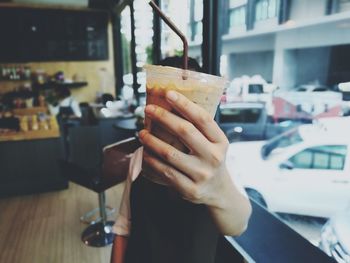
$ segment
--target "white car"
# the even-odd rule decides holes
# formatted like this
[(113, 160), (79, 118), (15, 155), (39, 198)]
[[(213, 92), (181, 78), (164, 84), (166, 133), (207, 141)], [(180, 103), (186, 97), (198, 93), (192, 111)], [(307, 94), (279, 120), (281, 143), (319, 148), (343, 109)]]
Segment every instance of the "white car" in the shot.
[(344, 209), (350, 201), (350, 119), (343, 117), (336, 121), (324, 121), (323, 123), (302, 125), (278, 136), (268, 141), (231, 143), (229, 148), (227, 159), (227, 166), (235, 175), (237, 179), (245, 188), (250, 196), (267, 207), (270, 211), (324, 217), (329, 217), (336, 212)]

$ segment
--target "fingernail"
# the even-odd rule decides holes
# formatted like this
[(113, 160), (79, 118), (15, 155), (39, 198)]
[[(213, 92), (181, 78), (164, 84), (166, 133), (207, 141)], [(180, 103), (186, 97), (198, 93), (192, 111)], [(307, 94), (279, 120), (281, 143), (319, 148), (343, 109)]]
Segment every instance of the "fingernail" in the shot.
[(151, 105), (147, 105), (145, 109), (145, 113), (148, 114), (150, 114), (154, 112), (156, 108), (155, 106)]
[(147, 132), (146, 130), (141, 130), (139, 133), (139, 139), (142, 141)]
[(178, 98), (178, 96), (176, 92), (172, 91), (168, 91), (166, 95), (167, 99), (168, 99), (173, 102), (175, 102)]

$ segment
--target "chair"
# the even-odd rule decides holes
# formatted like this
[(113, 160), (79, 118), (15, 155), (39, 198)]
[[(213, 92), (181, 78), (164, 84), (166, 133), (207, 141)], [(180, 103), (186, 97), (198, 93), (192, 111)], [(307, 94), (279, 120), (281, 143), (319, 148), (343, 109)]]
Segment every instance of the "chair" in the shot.
[(112, 232), (113, 221), (108, 221), (107, 217), (105, 191), (126, 179), (131, 155), (140, 145), (134, 137), (106, 147), (102, 150), (99, 143), (98, 136), (98, 127), (74, 127), (70, 132), (70, 155), (68, 160), (60, 160), (60, 165), (61, 171), (66, 178), (73, 182), (97, 193), (99, 202), (99, 207), (89, 212), (81, 218), (86, 219), (94, 212), (99, 211), (100, 215), (99, 219), (91, 221), (91, 225), (86, 228), (82, 234), (82, 241), (87, 245), (97, 247), (102, 247), (112, 243), (114, 236)]

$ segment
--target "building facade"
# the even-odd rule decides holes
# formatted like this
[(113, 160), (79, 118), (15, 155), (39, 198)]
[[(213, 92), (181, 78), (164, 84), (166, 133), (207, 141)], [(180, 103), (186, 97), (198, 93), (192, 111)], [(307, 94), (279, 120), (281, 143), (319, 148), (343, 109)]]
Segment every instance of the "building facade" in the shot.
[[(321, 85), (333, 86), (340, 82), (349, 81), (350, 71), (350, 0), (221, 0), (225, 2), (221, 20), (223, 30), (222, 35), (222, 57), (226, 67), (224, 71), (229, 79), (246, 75), (250, 76), (258, 74), (268, 81), (283, 89), (291, 89), (302, 84), (317, 83)], [(200, 46), (197, 42), (194, 30), (191, 45), (191, 53), (199, 55), (201, 51)], [(196, 19), (190, 19), (190, 28), (195, 29)], [(192, 8), (196, 8), (195, 1), (191, 0)]]

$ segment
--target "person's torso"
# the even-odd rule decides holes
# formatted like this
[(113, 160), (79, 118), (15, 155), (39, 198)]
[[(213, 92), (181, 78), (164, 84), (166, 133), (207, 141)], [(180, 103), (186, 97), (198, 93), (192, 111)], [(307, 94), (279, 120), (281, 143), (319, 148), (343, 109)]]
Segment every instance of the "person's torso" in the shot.
[(214, 263), (215, 259), (217, 243), (219, 235), (217, 229), (212, 221), (207, 209), (204, 205), (196, 205), (182, 199), (166, 187), (153, 183), (141, 176), (132, 185), (130, 200), (131, 208), (132, 226), (126, 256), (126, 263)]
[(69, 98), (65, 98), (59, 105), (59, 116), (67, 117), (75, 115), (72, 107), (73, 100), (70, 96)]

